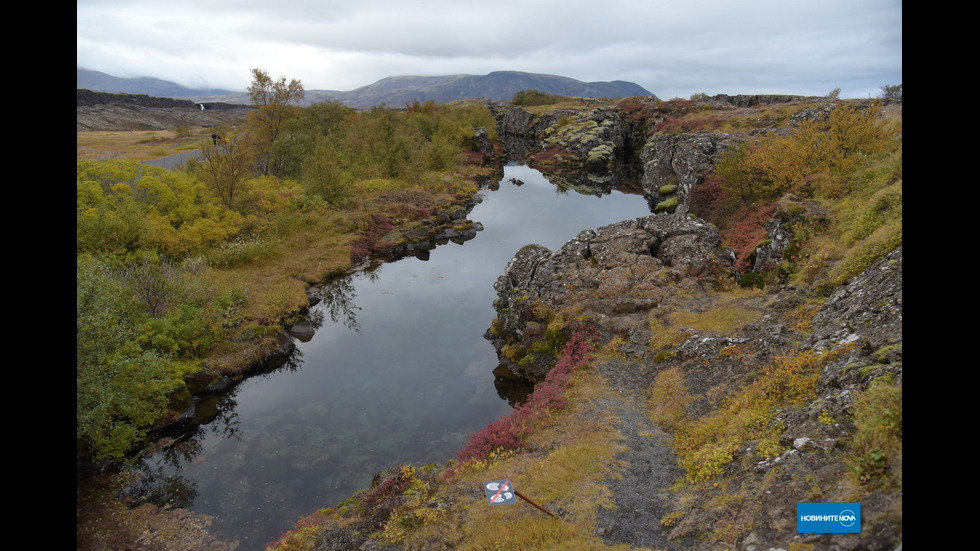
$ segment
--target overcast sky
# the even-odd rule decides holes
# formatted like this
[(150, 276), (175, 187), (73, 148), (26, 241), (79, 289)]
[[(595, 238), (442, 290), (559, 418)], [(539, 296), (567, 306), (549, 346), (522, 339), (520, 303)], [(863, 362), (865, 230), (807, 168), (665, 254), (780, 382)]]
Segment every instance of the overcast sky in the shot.
[(502, 69), (566, 76), (583, 81), (625, 80), (637, 83), (663, 99), (688, 98), (695, 93), (719, 94), (780, 93), (823, 96), (839, 86), (842, 98), (878, 97), (882, 85), (902, 83), (902, 0), (508, 0), (469, 2), (462, 0), (166, 0), (77, 0), (77, 66), (119, 77), (151, 76), (194, 88), (219, 88), (243, 92), (251, 80), (251, 68), (261, 68), (274, 78), (299, 79), (307, 90), (352, 90), (391, 75), (484, 75)]

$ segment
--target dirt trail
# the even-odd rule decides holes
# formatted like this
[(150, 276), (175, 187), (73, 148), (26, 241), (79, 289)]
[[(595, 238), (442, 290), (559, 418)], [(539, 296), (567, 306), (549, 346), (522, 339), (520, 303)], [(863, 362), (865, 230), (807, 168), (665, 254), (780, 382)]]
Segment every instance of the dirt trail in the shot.
[(619, 419), (618, 429), (625, 438), (623, 444), (628, 449), (616, 457), (627, 464), (621, 477), (608, 480), (607, 484), (613, 493), (614, 509), (599, 509), (596, 533), (609, 543), (625, 543), (633, 547), (645, 547), (666, 549), (670, 547), (659, 520), (667, 513), (668, 489), (682, 474), (670, 446), (670, 436), (650, 420), (647, 414), (646, 399), (642, 392), (650, 375), (634, 361), (608, 360), (596, 362), (599, 371), (619, 394), (601, 404)]

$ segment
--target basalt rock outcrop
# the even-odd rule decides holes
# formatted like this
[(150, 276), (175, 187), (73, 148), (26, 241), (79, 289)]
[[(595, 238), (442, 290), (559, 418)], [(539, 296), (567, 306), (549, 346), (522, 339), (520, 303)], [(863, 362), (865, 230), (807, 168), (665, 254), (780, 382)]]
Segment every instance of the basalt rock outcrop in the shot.
[[(752, 494), (751, 504), (738, 507), (739, 538), (745, 549), (784, 548), (791, 541), (821, 549), (892, 549), (901, 548), (901, 488), (871, 486), (855, 496), (848, 475), (849, 456), (856, 431), (855, 410), (859, 397), (878, 381), (902, 385), (902, 250), (900, 246), (839, 288), (824, 302), (814, 302), (806, 290), (787, 285), (742, 300), (744, 308), (758, 311), (760, 317), (729, 336), (687, 329), (670, 356), (662, 360), (645, 348), (651, 334), (646, 322), (659, 309), (703, 307), (713, 294), (700, 292), (732, 276), (733, 264), (716, 244), (713, 226), (680, 214), (659, 214), (583, 232), (555, 252), (533, 244), (525, 247), (515, 255), (496, 284), (498, 318), (486, 335), (502, 353), (497, 375), (540, 380), (554, 362), (535, 350), (535, 343), (547, 339), (549, 308), (583, 316), (604, 335), (624, 335), (627, 353), (607, 375), (622, 389), (650, 388), (659, 372), (678, 368), (697, 399), (687, 411), (693, 417), (707, 412), (712, 389), (727, 388), (735, 381), (751, 380), (790, 349), (804, 357), (828, 355), (815, 381), (814, 396), (799, 404), (779, 408), (772, 423), (782, 428), (778, 440), (783, 452), (765, 457), (758, 455), (759, 441), (742, 441), (724, 470), (726, 482), (704, 491), (718, 500)], [(776, 519), (791, 518), (798, 502), (813, 495), (826, 502), (858, 500), (864, 510), (860, 535), (837, 534), (797, 535), (795, 524)], [(673, 512), (682, 520), (662, 531), (672, 549), (711, 549), (713, 542), (703, 541), (710, 528), (731, 521), (731, 509), (715, 505), (706, 497)], [(608, 512), (597, 533), (611, 543), (622, 543), (640, 520), (620, 510)], [(645, 473), (627, 482), (649, 503), (660, 490)], [(804, 307), (817, 310), (806, 329), (785, 314)], [(902, 457), (890, 458), (899, 469)]]
[(534, 347), (543, 338), (548, 339), (549, 323), (563, 312), (586, 311), (598, 317), (611, 317), (648, 310), (657, 306), (667, 286), (679, 288), (709, 287), (734, 276), (734, 257), (729, 250), (722, 248), (717, 228), (699, 219), (678, 214), (664, 213), (621, 222), (581, 233), (554, 252), (540, 245), (528, 245), (517, 252), (495, 284), (497, 318), (486, 336), (498, 351), (500, 365), (495, 372), (499, 377), (536, 381), (544, 378), (554, 361), (547, 348)]
[[(599, 105), (593, 108), (560, 109), (537, 115), (519, 107), (491, 102), (490, 107), (496, 117), (498, 134), (511, 159), (525, 162), (541, 171), (554, 183), (585, 193), (604, 193), (627, 186), (642, 193), (654, 212), (685, 213), (691, 193), (717, 165), (726, 151), (737, 142), (747, 141), (753, 134), (768, 132), (790, 132), (790, 127), (806, 120), (819, 120), (827, 117), (834, 104), (825, 98), (784, 95), (717, 95), (694, 102), (678, 111), (708, 107), (725, 111), (760, 108), (767, 105), (807, 100), (816, 104), (793, 116), (788, 125), (773, 127), (777, 122), (764, 116), (747, 119), (756, 129), (746, 132), (658, 132), (656, 127), (677, 114), (668, 107), (661, 107), (655, 102), (638, 102), (632, 108), (646, 110), (645, 119), (621, 106)], [(765, 250), (761, 250), (758, 266), (770, 268), (779, 262), (792, 237), (790, 220), (784, 217), (769, 224), (770, 240)]]
[(532, 125), (537, 117), (523, 109), (509, 106), (505, 104), (491, 102), (488, 106), (495, 117), (499, 139), (503, 147), (507, 152), (511, 160), (522, 161), (536, 144), (535, 135), (535, 129)]
[(807, 225), (816, 228), (824, 226), (827, 222), (828, 210), (813, 200), (802, 200), (789, 193), (780, 200), (776, 211), (772, 218), (764, 224), (768, 238), (759, 244), (752, 253), (754, 256), (752, 272), (761, 273), (778, 267), (781, 261), (789, 255), (790, 262), (795, 262), (793, 255), (799, 251), (799, 245), (793, 242), (796, 238), (796, 228)]
[(554, 183), (586, 193), (605, 193), (624, 184), (625, 180), (633, 178), (633, 130), (614, 106), (599, 106), (593, 109), (560, 109), (541, 115), (535, 115), (518, 107), (495, 104), (493, 109), (497, 119), (499, 135), (512, 160), (524, 162), (540, 170)]
[[(565, 163), (580, 167), (584, 165), (596, 167), (607, 165), (607, 158), (601, 152), (607, 149), (621, 152), (626, 139), (623, 122), (617, 110), (611, 106), (598, 106), (593, 109), (558, 109), (538, 116), (522, 108), (494, 102), (490, 107), (497, 121), (498, 134), (513, 160), (524, 160), (528, 154), (536, 154), (549, 150), (560, 150), (565, 154), (551, 163)], [(600, 152), (592, 153), (595, 148), (600, 148)]]
[(796, 101), (819, 101), (827, 98), (818, 96), (806, 96), (779, 94), (743, 94), (737, 95), (720, 94), (709, 97), (707, 101), (718, 104), (738, 108), (753, 107), (764, 104), (771, 104), (786, 103)]
[(181, 127), (230, 125), (243, 118), (253, 108), (249, 106), (215, 102), (197, 103), (188, 100), (154, 97), (141, 94), (114, 94), (77, 89), (76, 131), (96, 131), (160, 130)]
[(544, 128), (540, 148), (545, 152), (554, 151), (556, 156), (550, 161), (556, 165), (584, 166), (589, 170), (611, 169), (618, 158), (622, 158), (625, 139), (622, 119), (614, 107), (600, 107), (587, 111), (557, 111), (548, 117), (542, 117), (540, 125), (549, 124)]
[(685, 204), (693, 188), (703, 182), (705, 174), (712, 171), (724, 152), (734, 139), (732, 134), (708, 132), (675, 134), (656, 134), (650, 137), (639, 153), (643, 168), (642, 185), (644, 193), (652, 205), (663, 205), (661, 208), (670, 212), (680, 205)]

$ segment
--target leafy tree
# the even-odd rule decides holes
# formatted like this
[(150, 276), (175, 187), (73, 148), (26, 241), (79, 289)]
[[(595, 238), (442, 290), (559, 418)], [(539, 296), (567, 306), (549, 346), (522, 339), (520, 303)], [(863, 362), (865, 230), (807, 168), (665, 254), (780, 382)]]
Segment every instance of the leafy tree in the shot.
[(279, 174), (282, 164), (273, 148), (280, 136), (286, 120), (299, 116), (301, 109), (293, 104), (305, 98), (305, 91), (300, 81), (293, 79), (287, 83), (285, 76), (274, 81), (264, 70), (252, 69), (253, 80), (248, 89), (251, 102), (256, 109), (248, 114), (248, 120), (256, 137), (255, 141), (258, 155), (263, 161), (263, 174)]
[(255, 155), (250, 134), (244, 133), (229, 139), (224, 140), (215, 145), (208, 142), (202, 142), (200, 158), (201, 178), (228, 209), (234, 209), (246, 183), (252, 172), (252, 168)]
[(715, 169), (715, 173), (722, 178), (720, 185), (727, 193), (740, 196), (745, 201), (750, 200), (754, 195), (754, 177), (748, 170), (746, 162), (749, 152), (749, 145), (741, 141), (737, 141), (727, 150), (723, 154)]
[(879, 118), (881, 102), (873, 100), (867, 108), (862, 108), (852, 102), (837, 106), (830, 114), (825, 127), (821, 129), (826, 138), (820, 145), (820, 157), (814, 171), (828, 170), (839, 173), (849, 172), (856, 167), (862, 155), (880, 152), (886, 144), (882, 124)]
[(313, 151), (304, 164), (303, 179), (307, 192), (319, 197), (332, 206), (340, 206), (349, 198), (352, 187), (352, 182), (342, 169), (339, 158), (339, 151), (337, 146), (330, 138), (320, 137), (316, 141), (316, 145)]
[(897, 85), (885, 85), (881, 86), (882, 93), (881, 98), (887, 103), (901, 103), (902, 99), (902, 83)]
[(304, 108), (297, 120), (297, 127), (304, 133), (327, 136), (342, 132), (350, 117), (355, 114), (356, 110), (336, 101), (323, 101)]
[[(300, 112), (299, 116), (285, 121), (284, 138), (277, 140), (272, 150), (272, 157), (280, 161), (280, 177), (304, 180), (305, 165), (318, 146), (327, 142), (339, 156), (344, 154), (347, 130), (350, 119), (356, 111), (336, 101), (325, 101), (303, 108)], [(343, 159), (337, 159), (337, 163), (343, 166)]]
[(179, 275), (176, 268), (168, 261), (157, 262), (146, 257), (139, 263), (132, 263), (126, 266), (123, 273), (124, 279), (135, 292), (136, 298), (146, 306), (151, 317), (157, 318), (162, 315), (166, 307), (176, 299), (179, 288)]

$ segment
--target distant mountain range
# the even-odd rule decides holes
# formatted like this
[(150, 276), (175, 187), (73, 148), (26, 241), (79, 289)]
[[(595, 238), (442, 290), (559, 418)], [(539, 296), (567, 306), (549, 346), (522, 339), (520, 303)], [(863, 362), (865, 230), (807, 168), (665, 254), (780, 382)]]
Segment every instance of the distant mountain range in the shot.
[[(392, 107), (401, 107), (416, 100), (422, 102), (430, 100), (440, 103), (464, 99), (487, 98), (497, 101), (511, 100), (517, 92), (523, 90), (535, 90), (546, 93), (574, 96), (611, 98), (637, 96), (654, 96), (651, 92), (634, 83), (623, 81), (599, 82), (584, 82), (566, 77), (514, 71), (497, 71), (482, 76), (466, 75), (426, 76), (399, 76), (382, 79), (373, 84), (350, 91), (307, 90), (303, 106), (328, 100), (338, 101), (352, 107), (365, 108), (383, 104)], [(138, 94), (190, 100), (200, 102), (216, 102), (249, 104), (248, 93), (213, 89), (191, 89), (166, 81), (154, 78), (118, 78), (104, 73), (77, 68), (77, 88), (102, 92)]]
[(182, 99), (189, 99), (193, 96), (206, 95), (230, 95), (236, 92), (218, 89), (190, 89), (171, 82), (149, 77), (133, 78), (121, 78), (109, 75), (105, 73), (77, 68), (77, 89), (86, 89), (99, 92), (137, 94), (144, 94), (149, 96)]

